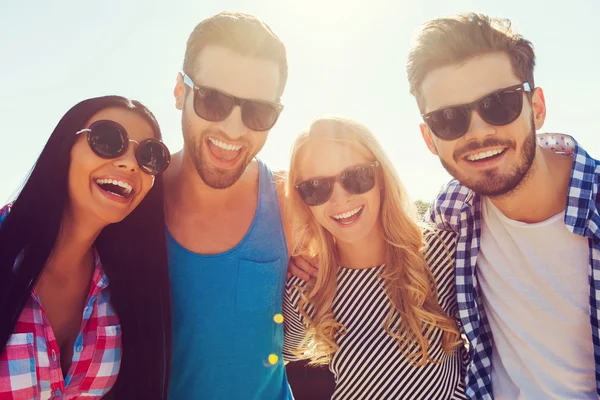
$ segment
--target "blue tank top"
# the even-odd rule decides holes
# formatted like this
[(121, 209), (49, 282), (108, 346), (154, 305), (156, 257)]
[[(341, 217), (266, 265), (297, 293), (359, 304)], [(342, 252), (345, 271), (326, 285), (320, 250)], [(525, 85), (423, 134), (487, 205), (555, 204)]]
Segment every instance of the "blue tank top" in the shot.
[(173, 354), (169, 396), (171, 400), (191, 399), (230, 400), (282, 400), (293, 399), (287, 380), (282, 358), (283, 336), (283, 325), (274, 322), (274, 315), (282, 313), (282, 298), (286, 275), (288, 256), (274, 176), (268, 167), (259, 160), (259, 193), (257, 209), (250, 227), (242, 241), (232, 249), (221, 254), (204, 255), (191, 252), (184, 248), (167, 231), (167, 241), (173, 301)]

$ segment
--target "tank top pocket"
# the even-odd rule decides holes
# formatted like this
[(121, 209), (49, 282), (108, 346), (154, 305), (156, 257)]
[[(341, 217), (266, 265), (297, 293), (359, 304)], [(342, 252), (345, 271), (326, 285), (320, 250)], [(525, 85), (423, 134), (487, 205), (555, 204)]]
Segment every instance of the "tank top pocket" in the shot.
[(280, 259), (268, 262), (259, 262), (241, 259), (239, 262), (239, 269), (236, 296), (236, 310), (241, 311), (253, 311), (269, 309), (274, 307), (276, 303), (276, 297), (279, 293), (278, 288), (282, 271)]

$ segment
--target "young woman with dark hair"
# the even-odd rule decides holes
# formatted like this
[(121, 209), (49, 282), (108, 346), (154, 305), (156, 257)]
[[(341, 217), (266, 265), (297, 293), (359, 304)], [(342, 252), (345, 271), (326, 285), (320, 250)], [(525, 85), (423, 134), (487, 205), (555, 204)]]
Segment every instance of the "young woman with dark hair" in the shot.
[(166, 253), (161, 172), (168, 166), (170, 154), (162, 142), (159, 126), (153, 114), (141, 103), (116, 96), (106, 96), (82, 101), (69, 110), (58, 123), (15, 201), (0, 211), (0, 399), (73, 399), (81, 396), (87, 399), (111, 398), (120, 399), (165, 399), (168, 385), (171, 335), (170, 326), (170, 292)]

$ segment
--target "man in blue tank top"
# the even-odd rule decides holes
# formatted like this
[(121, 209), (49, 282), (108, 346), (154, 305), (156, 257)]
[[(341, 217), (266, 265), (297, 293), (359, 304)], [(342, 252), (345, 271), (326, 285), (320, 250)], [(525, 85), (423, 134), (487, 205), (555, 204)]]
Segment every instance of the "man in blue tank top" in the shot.
[(287, 78), (287, 59), (284, 45), (265, 23), (250, 15), (237, 13), (220, 13), (199, 23), (189, 37), (182, 71), (178, 76), (174, 91), (176, 107), (182, 111), (183, 150), (173, 156), (171, 166), (165, 176), (166, 220), (173, 303), (173, 338), (170, 400), (195, 399), (267, 400), (292, 399), (282, 359), (283, 331), (280, 314), (287, 266), (288, 252), (279, 202), (282, 189), (267, 166), (255, 157), (264, 144), (283, 107), (280, 100)]

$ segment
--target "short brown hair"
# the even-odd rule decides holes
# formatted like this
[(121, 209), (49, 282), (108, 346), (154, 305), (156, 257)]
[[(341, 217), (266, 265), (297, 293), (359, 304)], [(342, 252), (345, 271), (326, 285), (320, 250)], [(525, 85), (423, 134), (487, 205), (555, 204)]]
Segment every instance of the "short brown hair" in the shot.
[(422, 26), (408, 55), (407, 72), (411, 94), (415, 96), (420, 110), (424, 113), (425, 107), (421, 86), (428, 73), (435, 69), (449, 65), (462, 63), (474, 57), (488, 53), (503, 52), (509, 56), (515, 74), (524, 82), (528, 82), (534, 87), (533, 71), (535, 64), (535, 56), (532, 43), (513, 31), (510, 20), (490, 17), (483, 14), (469, 13), (431, 20)]
[(190, 73), (194, 68), (195, 61), (202, 49), (209, 45), (221, 45), (241, 55), (261, 58), (278, 63), (280, 72), (279, 95), (282, 94), (287, 80), (288, 68), (286, 50), (284, 44), (265, 22), (252, 15), (238, 12), (222, 12), (200, 22), (191, 33), (187, 42), (183, 68), (186, 73)]

